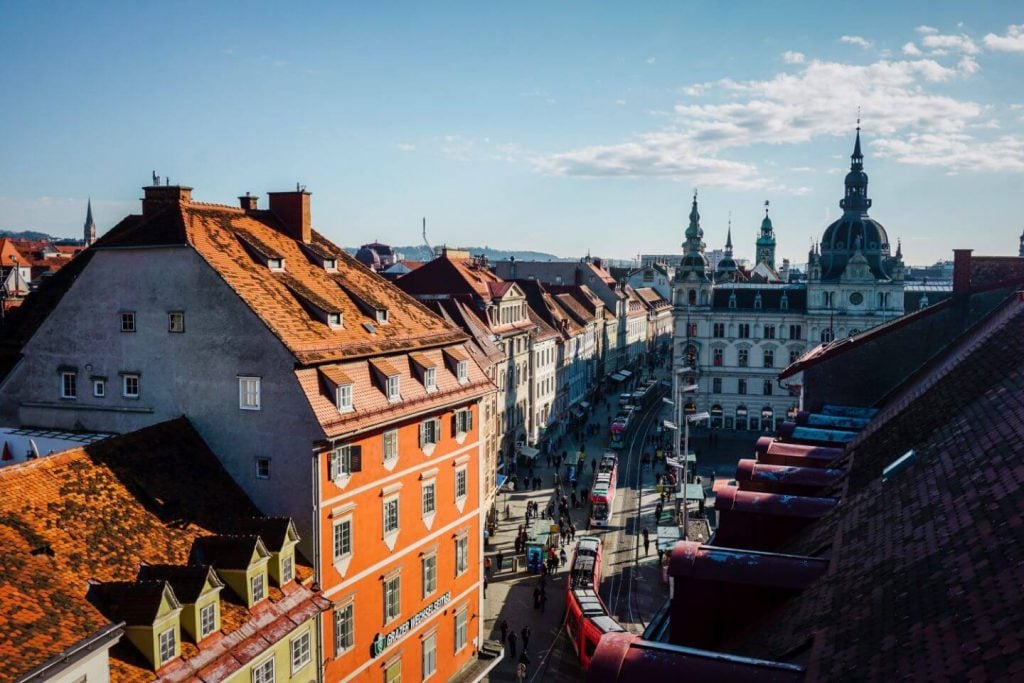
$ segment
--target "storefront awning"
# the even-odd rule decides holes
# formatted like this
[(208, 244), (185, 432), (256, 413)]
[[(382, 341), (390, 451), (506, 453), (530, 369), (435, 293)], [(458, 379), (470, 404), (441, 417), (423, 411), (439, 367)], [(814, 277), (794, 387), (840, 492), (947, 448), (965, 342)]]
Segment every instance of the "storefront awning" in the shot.
[(520, 454), (525, 457), (532, 460), (536, 458), (540, 453), (538, 449), (523, 445), (519, 450)]
[(631, 371), (623, 369), (618, 371), (623, 377), (628, 378), (633, 374)]
[(626, 379), (626, 377), (620, 373), (616, 372), (609, 375), (609, 378), (617, 382), (620, 382)]

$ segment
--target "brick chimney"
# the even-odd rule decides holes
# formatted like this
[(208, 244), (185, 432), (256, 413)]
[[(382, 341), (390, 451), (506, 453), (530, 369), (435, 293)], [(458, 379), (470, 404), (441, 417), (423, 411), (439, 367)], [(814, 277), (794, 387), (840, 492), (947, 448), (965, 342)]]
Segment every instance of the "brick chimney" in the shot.
[(971, 284), (972, 256), (972, 249), (954, 249), (953, 284), (953, 294), (963, 294), (969, 291)]
[(163, 209), (169, 205), (179, 204), (189, 204), (192, 200), (191, 194), (193, 188), (179, 185), (157, 185), (153, 185), (144, 187), (144, 197), (142, 201), (143, 216), (149, 216)]
[(258, 197), (252, 195), (248, 192), (243, 196), (239, 196), (240, 207), (246, 211), (253, 211), (257, 210), (257, 205)]
[(310, 193), (301, 188), (291, 192), (269, 192), (269, 208), (281, 224), (282, 232), (296, 240), (309, 244), (311, 240)]

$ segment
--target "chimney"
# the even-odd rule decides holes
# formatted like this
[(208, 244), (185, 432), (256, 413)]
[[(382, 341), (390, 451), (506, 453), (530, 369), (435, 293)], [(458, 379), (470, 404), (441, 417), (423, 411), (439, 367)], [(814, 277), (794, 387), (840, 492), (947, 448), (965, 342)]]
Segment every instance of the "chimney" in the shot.
[(275, 216), (281, 224), (282, 231), (290, 237), (307, 244), (311, 241), (310, 195), (304, 188), (298, 186), (295, 192), (269, 192), (269, 209)]
[(246, 211), (253, 211), (257, 210), (258, 196), (253, 196), (247, 191), (244, 196), (239, 196), (240, 207)]
[(190, 204), (192, 200), (191, 193), (193, 188), (179, 185), (155, 185), (144, 187), (144, 197), (142, 201), (143, 216), (149, 216), (161, 210), (170, 205)]
[(964, 294), (969, 291), (971, 284), (972, 254), (973, 249), (954, 249), (953, 284), (953, 294)]

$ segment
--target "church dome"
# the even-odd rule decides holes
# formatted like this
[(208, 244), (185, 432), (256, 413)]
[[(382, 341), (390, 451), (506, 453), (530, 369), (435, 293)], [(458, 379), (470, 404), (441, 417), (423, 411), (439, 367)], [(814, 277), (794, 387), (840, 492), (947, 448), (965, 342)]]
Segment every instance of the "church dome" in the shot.
[(823, 279), (839, 278), (853, 255), (860, 252), (867, 261), (873, 276), (878, 279), (889, 279), (890, 275), (886, 271), (886, 264), (889, 258), (889, 238), (883, 226), (868, 215), (868, 209), (873, 205), (867, 194), (868, 177), (863, 168), (863, 159), (860, 142), (860, 131), (858, 126), (854, 152), (851, 156), (851, 168), (845, 179), (846, 194), (839, 204), (844, 210), (844, 214), (825, 229), (820, 245), (821, 275)]

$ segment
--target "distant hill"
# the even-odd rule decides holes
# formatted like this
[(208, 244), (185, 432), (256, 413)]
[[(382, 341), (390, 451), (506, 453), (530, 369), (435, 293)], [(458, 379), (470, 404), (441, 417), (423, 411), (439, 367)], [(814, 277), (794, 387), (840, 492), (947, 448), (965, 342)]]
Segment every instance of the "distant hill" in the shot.
[[(516, 260), (534, 261), (559, 261), (576, 260), (573, 258), (566, 258), (543, 252), (527, 250), (510, 250), (496, 249), (485, 246), (459, 247), (448, 245), (452, 249), (464, 250), (473, 255), (483, 255), (492, 261), (505, 260), (514, 255)], [(425, 245), (412, 245), (410, 246), (392, 246), (392, 249), (401, 254), (408, 260), (417, 261), (428, 261), (434, 257)], [(345, 247), (347, 252), (354, 255), (359, 248)]]
[(7, 237), (16, 239), (20, 239), (36, 241), (45, 241), (56, 242), (66, 238), (56, 238), (42, 232), (29, 230), (16, 231), (0, 229), (0, 237)]

